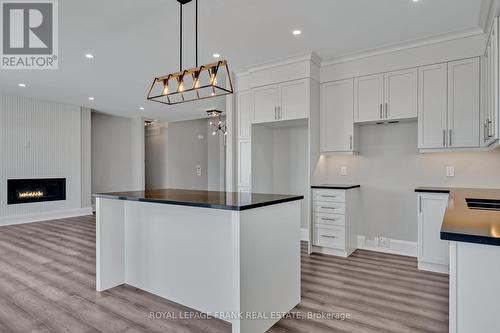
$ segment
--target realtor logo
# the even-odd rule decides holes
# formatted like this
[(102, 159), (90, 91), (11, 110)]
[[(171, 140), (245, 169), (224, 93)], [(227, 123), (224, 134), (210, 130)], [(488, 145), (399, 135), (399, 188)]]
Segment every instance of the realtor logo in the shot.
[(0, 69), (58, 69), (58, 45), (57, 4), (57, 0), (33, 0), (29, 1), (1, 0), (1, 12), (0, 16), (2, 19), (1, 30), (1, 62)]

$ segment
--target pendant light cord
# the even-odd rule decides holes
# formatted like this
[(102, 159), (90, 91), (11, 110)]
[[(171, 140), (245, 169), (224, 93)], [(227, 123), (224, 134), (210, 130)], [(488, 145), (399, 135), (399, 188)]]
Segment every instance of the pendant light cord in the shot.
[(179, 71), (182, 71), (182, 57), (183, 37), (182, 31), (183, 29), (183, 23), (182, 25), (183, 20), (183, 16), (182, 3), (180, 3), (180, 66)]
[(198, 67), (198, 0), (195, 0), (195, 22), (196, 20), (195, 27), (195, 31), (196, 29), (195, 36), (195, 40), (196, 46), (195, 53), (196, 67)]

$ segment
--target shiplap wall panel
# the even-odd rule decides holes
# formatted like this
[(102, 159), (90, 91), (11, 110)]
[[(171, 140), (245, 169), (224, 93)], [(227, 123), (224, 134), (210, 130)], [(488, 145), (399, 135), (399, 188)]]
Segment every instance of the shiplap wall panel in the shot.
[[(0, 217), (10, 217), (76, 209), (81, 208), (81, 146), (80, 107), (50, 102), (42, 101), (36, 99), (0, 94)], [(49, 177), (59, 177), (67, 179), (67, 200), (41, 203), (34, 203), (14, 205), (7, 205), (7, 179), (14, 178), (46, 178)]]

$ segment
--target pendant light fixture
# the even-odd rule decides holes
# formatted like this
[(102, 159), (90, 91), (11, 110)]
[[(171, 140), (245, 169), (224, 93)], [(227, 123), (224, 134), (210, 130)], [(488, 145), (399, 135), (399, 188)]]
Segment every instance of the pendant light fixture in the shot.
[(183, 49), (182, 32), (183, 6), (193, 0), (176, 0), (180, 5), (180, 59), (179, 72), (161, 76), (155, 78), (149, 91), (147, 99), (153, 101), (169, 105), (173, 105), (191, 101), (199, 100), (234, 93), (229, 70), (227, 60), (222, 60), (206, 65), (198, 66), (198, 0), (195, 0), (196, 25), (195, 30), (196, 49), (195, 59), (196, 67), (189, 69), (183, 69), (182, 62), (182, 53)]
[(220, 133), (226, 136), (227, 134), (227, 127), (225, 123), (223, 122), (222, 118), (223, 112), (218, 110), (212, 109), (214, 110), (208, 110), (206, 111), (210, 119), (209, 125), (211, 126), (213, 130), (212, 135), (217, 135), (215, 134)]

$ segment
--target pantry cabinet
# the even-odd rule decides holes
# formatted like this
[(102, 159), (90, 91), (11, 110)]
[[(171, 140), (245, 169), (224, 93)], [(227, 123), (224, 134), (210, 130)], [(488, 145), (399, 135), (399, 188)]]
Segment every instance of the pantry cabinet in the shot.
[(320, 134), (321, 132), (320, 143), (322, 153), (343, 152), (359, 152), (357, 136), (358, 128), (353, 122), (354, 100), (353, 92), (354, 90), (354, 79), (345, 80), (325, 83), (321, 85)]
[(380, 74), (354, 78), (354, 94), (355, 122), (359, 123), (370, 122), (380, 122), (393, 121), (417, 117), (417, 70), (414, 68)]
[(428, 149), (479, 148), (480, 89), (479, 58), (472, 58), (452, 62), (420, 67), (418, 73), (419, 86), (418, 95), (418, 127), (419, 149)]
[(252, 104), (252, 91), (245, 91), (237, 94), (237, 126), (238, 138), (237, 151), (238, 149), (237, 158), (238, 156), (237, 164), (238, 172), (237, 170), (238, 178), (238, 191), (245, 192), (251, 191), (251, 153), (252, 113), (253, 109)]
[(482, 99), (481, 114), (481, 124), (480, 128), (481, 136), (481, 146), (486, 147), (498, 142), (499, 138), (499, 93), (498, 95), (499, 87), (499, 27), (498, 18), (495, 18), (489, 35), (485, 52), (481, 60), (482, 87), (481, 92)]
[(252, 89), (253, 95), (253, 123), (262, 123), (289, 120), (308, 118), (309, 114), (310, 92), (310, 88), (309, 79), (302, 79), (283, 83), (264, 86)]

